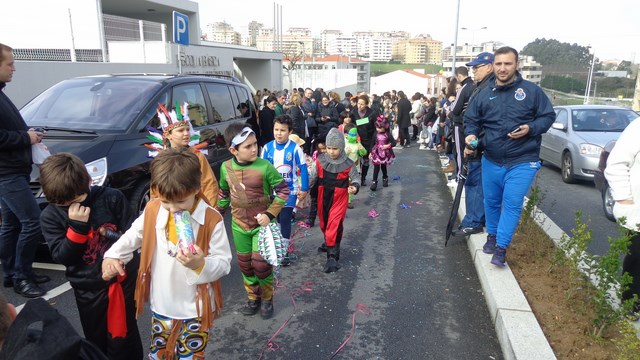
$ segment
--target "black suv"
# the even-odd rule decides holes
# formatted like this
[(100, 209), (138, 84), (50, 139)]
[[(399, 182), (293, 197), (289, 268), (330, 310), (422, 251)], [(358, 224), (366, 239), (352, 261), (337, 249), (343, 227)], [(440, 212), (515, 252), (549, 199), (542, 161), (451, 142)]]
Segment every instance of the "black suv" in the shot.
[[(225, 127), (234, 122), (246, 122), (254, 108), (250, 88), (236, 80), (217, 77), (189, 75), (132, 75), (128, 74), (72, 78), (56, 84), (39, 95), (20, 110), (29, 127), (46, 129), (46, 135), (43, 141), (52, 153), (70, 152), (80, 157), (85, 163), (94, 185), (104, 185), (120, 189), (127, 197), (134, 212), (142, 211), (149, 198), (149, 179), (150, 150), (146, 145), (150, 144), (149, 127), (161, 130), (156, 111), (160, 102), (168, 109), (174, 108), (176, 104), (188, 103), (188, 111), (194, 130), (200, 131), (201, 142), (207, 142), (207, 156), (215, 174), (219, 175), (219, 165), (231, 156), (223, 137)], [(38, 180), (38, 169), (35, 165), (31, 178), (32, 190), (43, 209), (46, 205)], [(250, 111), (244, 114), (240, 112), (240, 103), (245, 103)]]

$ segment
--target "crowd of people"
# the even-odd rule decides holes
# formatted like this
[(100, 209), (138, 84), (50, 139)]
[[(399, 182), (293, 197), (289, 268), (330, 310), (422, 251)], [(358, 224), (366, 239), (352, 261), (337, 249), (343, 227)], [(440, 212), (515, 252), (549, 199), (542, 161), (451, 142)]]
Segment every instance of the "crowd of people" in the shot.
[[(31, 271), (35, 242), (44, 234), (54, 260), (66, 266), (66, 275), (73, 289), (85, 337), (110, 359), (142, 359), (143, 350), (136, 320), (148, 302), (152, 311), (152, 343), (149, 349), (149, 359), (187, 358), (203, 358), (211, 326), (222, 305), (220, 278), (230, 273), (232, 255), (229, 240), (233, 241), (246, 295), (240, 314), (268, 319), (274, 314), (274, 264), (264, 258), (260, 248), (265, 227), (277, 224), (283, 243), (289, 243), (296, 211), (309, 207), (304, 226), (314, 227), (317, 217), (322, 235), (317, 252), (326, 253), (325, 274), (340, 270), (340, 251), (347, 210), (355, 207), (353, 199), (367, 184), (370, 192), (389, 186), (390, 165), (414, 142), (423, 150), (437, 151), (452, 187), (465, 175), (467, 213), (454, 235), (466, 236), (487, 231), (484, 253), (492, 254), (491, 264), (504, 267), (506, 252), (516, 228), (526, 193), (539, 168), (540, 138), (556, 118), (550, 101), (540, 88), (522, 78), (517, 71), (518, 53), (508, 46), (492, 53), (481, 53), (465, 66), (459, 67), (439, 94), (414, 93), (410, 98), (402, 91), (391, 90), (379, 95), (326, 92), (322, 89), (260, 90), (254, 96), (254, 110), (244, 105), (241, 110), (252, 114), (247, 124), (230, 124), (223, 135), (232, 157), (221, 165), (220, 173), (214, 175), (204, 156), (191, 144), (189, 120), (168, 112), (161, 114), (163, 147), (151, 164), (151, 198), (142, 215), (134, 219), (120, 190), (93, 186), (82, 160), (66, 152), (49, 156), (40, 167), (42, 187), (50, 205), (40, 214), (28, 184), (31, 165), (30, 146), (42, 140), (43, 132), (28, 128), (11, 102), (0, 92), (1, 137), (0, 194), (3, 224), (0, 233), (0, 251), (6, 286), (26, 297), (39, 297), (45, 293), (37, 284), (49, 280)], [(10, 81), (14, 69), (11, 48), (0, 44), (0, 90)], [(9, 331), (15, 312), (0, 300), (0, 335)], [(230, 207), (231, 238), (221, 219)], [(275, 266), (290, 266), (292, 254), (288, 253)], [(621, 202), (630, 199), (629, 191), (616, 190)], [(468, 175), (461, 171), (468, 161)]]

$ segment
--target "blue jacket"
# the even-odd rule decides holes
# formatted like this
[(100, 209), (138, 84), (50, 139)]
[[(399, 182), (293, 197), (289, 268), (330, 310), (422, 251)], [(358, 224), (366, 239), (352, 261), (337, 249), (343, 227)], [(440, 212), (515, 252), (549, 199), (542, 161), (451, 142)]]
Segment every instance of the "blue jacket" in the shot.
[[(485, 148), (484, 154), (487, 159), (497, 164), (509, 167), (526, 162), (539, 161), (539, 156), (541, 141), (541, 135), (547, 131), (555, 120), (556, 115), (549, 99), (540, 87), (522, 78), (520, 74), (516, 72), (516, 80), (512, 83), (500, 86), (496, 85), (495, 78), (483, 89), (478, 92), (470, 103), (464, 115), (465, 137), (472, 134), (478, 137), (483, 128), (485, 132), (484, 144)], [(507, 134), (523, 124), (529, 125), (529, 133), (524, 137), (516, 140), (509, 138)]]

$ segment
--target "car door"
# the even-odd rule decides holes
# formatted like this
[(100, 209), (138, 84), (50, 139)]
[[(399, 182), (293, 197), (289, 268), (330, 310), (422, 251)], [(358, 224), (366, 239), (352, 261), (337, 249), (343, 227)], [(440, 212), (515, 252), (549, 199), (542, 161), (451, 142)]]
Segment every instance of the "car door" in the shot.
[(543, 136), (541, 147), (541, 153), (540, 158), (553, 164), (560, 167), (563, 143), (565, 142), (568, 126), (568, 112), (564, 109), (556, 109), (556, 120), (553, 124), (561, 124), (565, 130), (555, 129), (552, 126)]

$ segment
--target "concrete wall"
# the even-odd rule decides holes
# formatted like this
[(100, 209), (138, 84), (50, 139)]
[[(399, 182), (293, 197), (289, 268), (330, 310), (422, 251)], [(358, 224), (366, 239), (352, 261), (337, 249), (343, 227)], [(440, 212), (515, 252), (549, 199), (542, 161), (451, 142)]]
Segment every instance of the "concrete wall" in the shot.
[[(58, 62), (28, 61), (16, 61), (16, 72), (11, 83), (5, 88), (5, 92), (19, 108), (43, 91), (58, 82), (72, 77), (121, 73), (165, 73), (169, 74), (188, 73), (223, 74), (234, 75), (249, 85), (252, 90), (265, 88), (272, 89), (282, 89), (282, 55), (278, 53), (256, 51), (256, 49), (238, 46), (200, 46), (178, 47), (174, 44), (169, 44), (169, 64), (118, 63)], [(180, 67), (178, 63), (178, 54), (180, 54)], [(156, 51), (164, 51), (159, 46)]]

